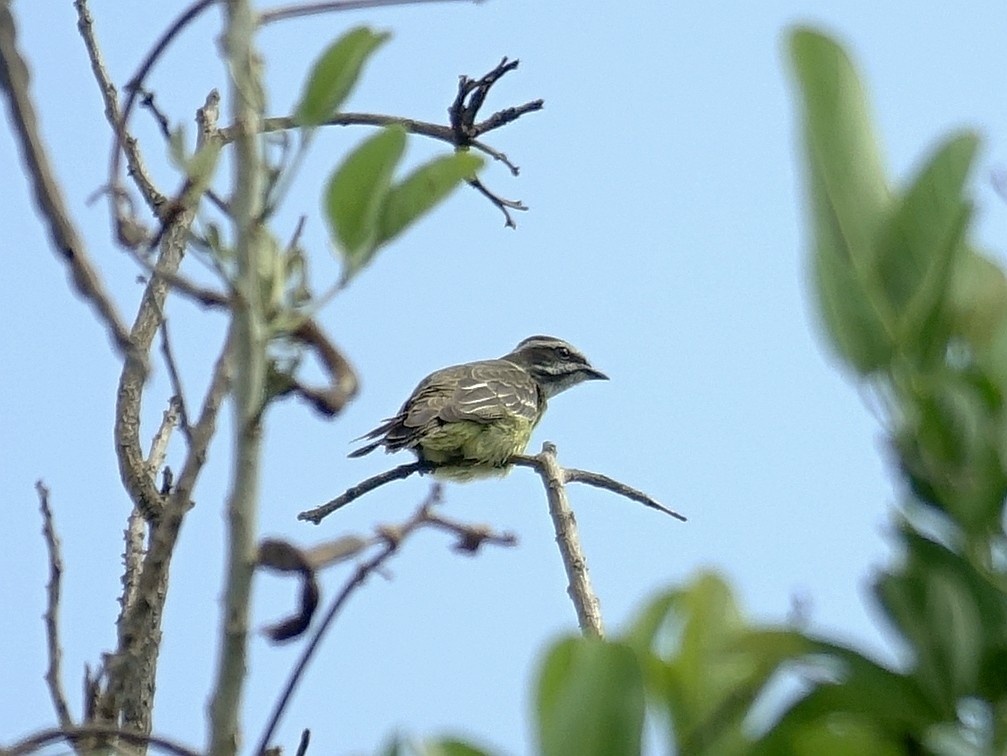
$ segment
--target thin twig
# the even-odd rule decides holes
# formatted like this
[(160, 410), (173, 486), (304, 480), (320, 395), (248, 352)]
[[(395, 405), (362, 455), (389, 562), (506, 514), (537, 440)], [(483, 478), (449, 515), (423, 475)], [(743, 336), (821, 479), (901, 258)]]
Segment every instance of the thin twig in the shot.
[[(105, 117), (113, 129), (117, 129), (120, 122), (120, 115), (117, 90), (108, 73), (94, 30), (94, 21), (88, 5), (88, 0), (75, 0), (74, 4), (78, 17), (78, 29), (84, 42), (93, 73), (99, 87), (105, 107)], [(129, 173), (148, 206), (154, 211), (164, 204), (166, 198), (155, 186), (144, 163), (137, 139), (127, 132), (122, 142), (122, 146), (125, 151)]]
[[(400, 126), (409, 133), (435, 139), (455, 146), (455, 136), (450, 126), (395, 116), (365, 113), (338, 113), (326, 121), (322, 125), (337, 126), (351, 126), (358, 125), (380, 127), (395, 125)], [(504, 154), (481, 141), (473, 139), (467, 144), (498, 161), (503, 162), (514, 176), (519, 175), (520, 169)], [(262, 133), (268, 133), (297, 129), (299, 125), (294, 118), (285, 116), (265, 118), (262, 124)], [(234, 126), (220, 128), (219, 134), (223, 145), (233, 141), (236, 133)]]
[(53, 743), (65, 741), (72, 743), (87, 738), (118, 739), (137, 746), (150, 746), (158, 748), (167, 753), (177, 756), (201, 756), (198, 752), (175, 741), (159, 736), (141, 733), (111, 725), (87, 724), (81, 726), (46, 729), (28, 736), (7, 748), (0, 748), (0, 752), (5, 756), (25, 756), (39, 752), (43, 748)]
[[(0, 5), (0, 88), (6, 92), (10, 119), (19, 142), (23, 160), (34, 191), (36, 205), (47, 226), (53, 247), (66, 263), (76, 289), (94, 309), (105, 326), (114, 344), (125, 360), (130, 361), (136, 354), (127, 329), (117, 309), (105, 291), (104, 285), (89, 259), (84, 243), (72, 220), (42, 141), (30, 92), (28, 68), (17, 47), (16, 28), (8, 2)], [(142, 366), (144, 361), (137, 357), (137, 362)]]
[[(167, 318), (162, 317), (160, 329), (161, 335), (161, 349), (168, 371), (170, 382), (174, 393), (173, 404), (178, 413), (181, 429), (187, 440), (191, 441), (191, 429), (178, 367), (170, 341)], [(153, 470), (159, 469), (159, 466), (149, 468)]]
[(310, 729), (304, 729), (301, 734), (299, 744), (295, 756), (305, 756), (310, 742)]
[[(572, 468), (564, 468), (564, 482), (578, 482), (604, 489), (638, 502), (681, 521), (687, 521), (686, 517), (675, 511), (663, 505), (648, 495), (632, 487), (599, 473)], [(528, 467), (540, 472), (542, 463), (539, 456), (513, 455), (508, 462), (515, 466)]]
[(142, 97), (140, 103), (142, 107), (148, 110), (154, 118), (162, 135), (166, 140), (170, 140), (172, 136), (170, 122), (167, 116), (158, 106), (155, 101), (155, 96), (153, 92), (143, 87), (138, 87)]
[(604, 634), (598, 598), (594, 591), (590, 581), (587, 564), (580, 542), (574, 514), (570, 508), (564, 484), (564, 471), (556, 461), (556, 446), (546, 441), (538, 458), (541, 464), (538, 470), (546, 489), (550, 512), (562, 560), (568, 579), (568, 594), (574, 605), (581, 631), (585, 636), (601, 638)]
[(156, 276), (169, 285), (171, 289), (197, 304), (210, 309), (228, 309), (231, 304), (230, 296), (212, 289), (202, 287), (181, 275), (158, 268), (134, 250), (127, 250), (140, 265), (144, 267), (151, 276)]
[[(325, 2), (309, 3), (301, 3), (269, 9), (259, 14), (259, 25), (263, 26), (280, 21), (332, 12), (418, 4), (424, 4), (438, 2), (449, 2), (453, 0), (329, 0)], [(465, 0), (475, 4), (482, 0)]]
[(530, 209), (519, 200), (509, 200), (498, 195), (491, 191), (477, 178), (472, 178), (467, 181), (467, 183), (481, 193), (496, 207), (502, 212), (505, 218), (505, 227), (516, 229), (517, 227), (513, 218), (509, 211), (511, 209), (522, 211), (526, 211)]
[(484, 542), (505, 546), (514, 546), (517, 542), (516, 536), (509, 533), (496, 534), (487, 527), (473, 526), (448, 519), (431, 511), (440, 500), (442, 490), (440, 484), (434, 484), (427, 498), (407, 521), (397, 526), (385, 526), (377, 529), (383, 544), (377, 554), (361, 563), (336, 597), (294, 667), (276, 703), (254, 753), (262, 754), (268, 746), (282, 715), (308, 664), (334, 620), (355, 589), (359, 587), (395, 553), (406, 538), (415, 531), (425, 526), (434, 526), (451, 532), (459, 538), (455, 548), (473, 554)]
[[(428, 464), (418, 461), (401, 465), (366, 479), (348, 489), (344, 493), (324, 504), (298, 514), (297, 519), (317, 524), (328, 515), (375, 489), (388, 483), (406, 478), (416, 473), (427, 473), (434, 472), (436, 468)], [(686, 521), (686, 517), (664, 506), (648, 495), (634, 488), (599, 473), (570, 468), (564, 471), (566, 482), (578, 482), (604, 489), (638, 502), (681, 521)], [(539, 456), (513, 455), (508, 461), (508, 465), (532, 468), (542, 474), (542, 462)]]
[(310, 521), (317, 525), (328, 515), (374, 489), (393, 481), (404, 479), (418, 472), (425, 472), (431, 470), (430, 466), (421, 462), (414, 462), (401, 465), (367, 479), (349, 488), (342, 494), (329, 502), (314, 509), (301, 512), (298, 516), (297, 520)]
[(108, 185), (114, 188), (119, 186), (120, 156), (129, 137), (127, 127), (131, 113), (147, 75), (157, 60), (173, 39), (177, 35), (203, 11), (214, 4), (219, 0), (196, 0), (181, 13), (166, 29), (152, 47), (134, 75), (126, 85), (127, 94), (120, 118), (113, 126), (114, 134), (114, 141)]
[(630, 486), (602, 474), (578, 469), (568, 468), (565, 472), (566, 482), (573, 482), (582, 483), (604, 489), (625, 497), (668, 515), (683, 522), (688, 521), (685, 516), (661, 504), (646, 494)]
[(48, 665), (45, 678), (55, 711), (61, 727), (72, 727), (73, 723), (62, 683), (62, 672), (61, 668), (62, 652), (59, 629), (59, 612), (63, 564), (60, 541), (55, 529), (53, 514), (49, 502), (49, 491), (40, 479), (36, 485), (43, 522), (43, 535), (48, 550), (50, 575), (47, 587), (47, 603), (44, 617), (47, 645)]

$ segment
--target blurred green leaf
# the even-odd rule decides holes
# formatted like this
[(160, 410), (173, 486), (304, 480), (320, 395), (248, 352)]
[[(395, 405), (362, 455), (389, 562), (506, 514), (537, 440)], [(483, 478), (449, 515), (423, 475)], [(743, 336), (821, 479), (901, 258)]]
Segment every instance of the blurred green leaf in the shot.
[(672, 726), (673, 749), (685, 753), (718, 756), (747, 753), (750, 743), (744, 724), (753, 704), (781, 663), (805, 649), (805, 642), (796, 635), (755, 638), (743, 619), (729, 588), (722, 578), (712, 573), (701, 573), (684, 587), (656, 598), (647, 605), (632, 625), (626, 636), (642, 660), (649, 688), (666, 709)]
[(426, 741), (416, 749), (417, 756), (489, 756), (490, 753), (458, 739), (446, 738), (446, 739)]
[(295, 119), (300, 125), (311, 127), (318, 126), (334, 115), (348, 96), (359, 77), (362, 68), (369, 57), (390, 35), (386, 33), (376, 33), (365, 27), (358, 27), (349, 31), (328, 47), (315, 63), (307, 81), (295, 113)]
[(391, 240), (437, 204), (462, 182), (475, 176), (476, 171), (483, 166), (483, 159), (465, 150), (433, 159), (415, 170), (401, 182), (392, 187), (388, 193), (379, 219), (378, 244)]
[(962, 368), (956, 370), (944, 369), (932, 375), (911, 377), (902, 381), (910, 387), (903, 391), (900, 425), (895, 438), (903, 469), (916, 495), (921, 501), (950, 515), (961, 528), (972, 533), (985, 533), (999, 522), (1007, 483), (998, 449), (1002, 433), (1002, 398), (997, 388), (979, 370)]
[(368, 263), (377, 247), (379, 236), (379, 219), (390, 188), (393, 173), (404, 152), (406, 137), (405, 130), (397, 125), (382, 130), (366, 140), (347, 156), (343, 163), (331, 176), (326, 192), (325, 208), (331, 231), (343, 256), (344, 268), (343, 278), (347, 281)]
[(856, 370), (865, 375), (885, 366), (893, 351), (894, 313), (887, 308), (877, 279), (874, 248), (879, 229), (886, 216), (891, 200), (867, 109), (866, 96), (856, 72), (844, 51), (828, 37), (808, 29), (798, 29), (791, 34), (790, 51), (801, 94), (804, 140), (808, 157), (808, 181), (813, 217), (815, 243), (813, 262), (814, 277), (824, 324), (837, 352)]
[(965, 558), (943, 545), (922, 536), (903, 525), (901, 534), (908, 552), (904, 565), (896, 572), (883, 576), (875, 586), (875, 593), (890, 620), (914, 650), (915, 664), (913, 675), (930, 699), (930, 708), (941, 712), (947, 718), (953, 719), (959, 699), (1004, 685), (989, 680), (987, 665), (1002, 660), (1007, 643), (1007, 602), (1001, 589), (992, 583)]
[(594, 639), (570, 638), (559, 641), (548, 652), (540, 670), (536, 704), (540, 753), (544, 756), (634, 756), (640, 752), (645, 705), (643, 677), (636, 655), (629, 645)]
[[(1000, 334), (1007, 330), (1007, 280), (1002, 269), (986, 256), (974, 251), (969, 251), (961, 257), (955, 269), (951, 289), (951, 299), (957, 331), (967, 338), (975, 347), (984, 348)], [(1000, 385), (1007, 385), (1007, 375), (1000, 375)], [(1005, 365), (1007, 360), (1001, 360)]]
[(905, 742), (881, 731), (868, 719), (835, 714), (827, 718), (790, 723), (773, 733), (772, 739), (757, 743), (748, 756), (848, 756), (852, 754), (859, 756), (905, 756), (913, 751), (907, 751)]
[(950, 328), (946, 304), (953, 270), (964, 249), (963, 236), (970, 214), (970, 206), (963, 196), (964, 186), (978, 147), (978, 138), (969, 132), (947, 139), (916, 177), (885, 224), (878, 245), (878, 271), (889, 305), (899, 318), (899, 340), (902, 347), (930, 362), (943, 359)]

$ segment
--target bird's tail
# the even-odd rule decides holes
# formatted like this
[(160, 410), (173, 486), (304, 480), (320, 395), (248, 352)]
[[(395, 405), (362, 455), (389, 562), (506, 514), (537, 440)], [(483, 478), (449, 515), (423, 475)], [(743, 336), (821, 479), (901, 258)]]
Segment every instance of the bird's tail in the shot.
[(351, 458), (355, 458), (363, 456), (373, 451), (383, 443), (383, 440), (379, 440), (368, 444), (350, 452), (347, 456)]
[(380, 446), (384, 444), (385, 440), (383, 437), (397, 421), (397, 418), (388, 418), (382, 422), (380, 426), (361, 436), (353, 439), (353, 442), (364, 440), (374, 440), (373, 442), (365, 445), (349, 453), (348, 457), (353, 458), (360, 457), (370, 453)]

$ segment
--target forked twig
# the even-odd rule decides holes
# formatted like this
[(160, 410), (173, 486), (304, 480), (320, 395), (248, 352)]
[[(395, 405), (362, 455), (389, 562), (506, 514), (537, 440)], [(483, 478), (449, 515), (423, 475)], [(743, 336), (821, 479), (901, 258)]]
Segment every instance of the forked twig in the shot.
[(351, 595), (397, 551), (405, 539), (415, 531), (424, 527), (432, 526), (452, 533), (459, 538), (455, 548), (466, 553), (475, 553), (485, 542), (505, 546), (514, 546), (517, 541), (513, 534), (505, 533), (497, 534), (487, 527), (470, 525), (446, 518), (432, 510), (441, 500), (441, 486), (435, 483), (426, 499), (409, 519), (400, 525), (379, 527), (376, 533), (382, 548), (375, 555), (359, 564), (357, 568), (336, 597), (299, 658), (278, 699), (254, 753), (263, 753), (268, 746), (283, 713), (307, 666), (334, 620)]
[[(298, 514), (298, 519), (318, 524), (328, 515), (352, 502), (373, 490), (390, 482), (403, 479), (417, 473), (423, 474), (433, 472), (435, 467), (419, 461), (401, 465), (366, 479), (348, 489), (344, 493), (324, 504)], [(688, 520), (685, 516), (663, 505), (648, 495), (632, 487), (599, 473), (571, 468), (561, 468), (563, 475), (563, 482), (578, 482), (604, 489), (638, 502), (681, 521)], [(508, 465), (533, 468), (541, 474), (543, 466), (540, 456), (514, 455), (508, 460)]]
[(75, 288), (95, 310), (125, 361), (136, 360), (139, 365), (146, 365), (145, 360), (134, 348), (127, 328), (116, 307), (105, 291), (104, 286), (89, 258), (83, 240), (72, 220), (42, 141), (30, 92), (28, 68), (17, 46), (16, 29), (9, 3), (1, 3), (0, 8), (0, 89), (5, 91), (11, 121), (34, 192), (35, 202), (47, 226), (53, 248), (63, 260), (69, 270)]

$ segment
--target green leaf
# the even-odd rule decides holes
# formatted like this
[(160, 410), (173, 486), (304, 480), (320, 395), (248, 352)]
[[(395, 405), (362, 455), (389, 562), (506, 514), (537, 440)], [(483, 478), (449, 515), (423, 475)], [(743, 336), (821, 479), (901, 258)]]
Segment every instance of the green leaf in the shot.
[(720, 755), (746, 753), (750, 743), (743, 724), (752, 705), (780, 663), (804, 647), (788, 636), (787, 643), (777, 639), (777, 648), (770, 648), (768, 639), (751, 646), (744, 644), (750, 633), (727, 583), (715, 573), (701, 573), (685, 587), (659, 597), (648, 605), (633, 624), (627, 637), (642, 660), (648, 687), (667, 712), (674, 740), (667, 750), (685, 753)]
[(808, 184), (813, 213), (814, 245), (813, 270), (823, 321), (835, 349), (855, 370), (866, 375), (884, 366), (892, 353), (894, 315), (887, 307), (875, 276), (875, 239), (890, 204), (890, 196), (867, 109), (866, 95), (851, 62), (839, 45), (820, 33), (799, 28), (790, 37), (791, 59), (801, 94), (803, 133), (809, 169)]
[(489, 756), (489, 752), (485, 751), (459, 739), (447, 738), (443, 739), (427, 741), (414, 750), (421, 756)]
[(379, 234), (378, 222), (391, 185), (392, 175), (404, 151), (406, 139), (405, 131), (399, 125), (384, 129), (366, 140), (347, 156), (343, 163), (330, 178), (325, 197), (325, 209), (331, 232), (343, 257), (344, 265), (343, 281), (347, 281), (369, 262), (378, 244)]
[[(973, 346), (983, 348), (1002, 337), (1007, 317), (1007, 280), (1002, 269), (985, 255), (971, 250), (963, 255), (955, 269), (951, 289), (951, 302), (957, 332), (964, 336)], [(1001, 359), (996, 361), (999, 368), (998, 382), (1002, 385), (1007, 385), (1007, 359)]]
[(886, 575), (875, 585), (875, 593), (889, 619), (910, 645), (915, 661), (913, 676), (930, 698), (930, 707), (941, 711), (945, 717), (953, 718), (960, 698), (1005, 686), (1001, 681), (992, 681), (988, 676), (991, 664), (1001, 664), (1007, 641), (1007, 605), (1003, 592), (965, 558), (944, 546), (903, 526), (900, 534), (908, 550), (906, 562), (898, 572)]
[(899, 340), (910, 353), (924, 357), (928, 362), (943, 359), (951, 328), (947, 302), (953, 270), (965, 249), (962, 242), (971, 207), (963, 196), (964, 186), (978, 147), (978, 137), (966, 132), (945, 141), (911, 184), (886, 223), (877, 246), (879, 277), (890, 307), (899, 317)]
[(389, 191), (379, 220), (378, 244), (389, 241), (437, 204), (462, 182), (473, 177), (478, 169), (482, 167), (483, 159), (464, 150), (436, 158), (419, 167)]
[(351, 92), (367, 59), (390, 35), (386, 33), (375, 33), (366, 27), (358, 27), (348, 32), (328, 47), (314, 65), (295, 112), (295, 118), (300, 125), (311, 127), (318, 126), (334, 115)]
[(593, 639), (571, 638), (557, 642), (548, 653), (540, 671), (536, 704), (540, 753), (544, 756), (630, 756), (640, 753), (645, 705), (643, 677), (635, 652), (626, 644)]

